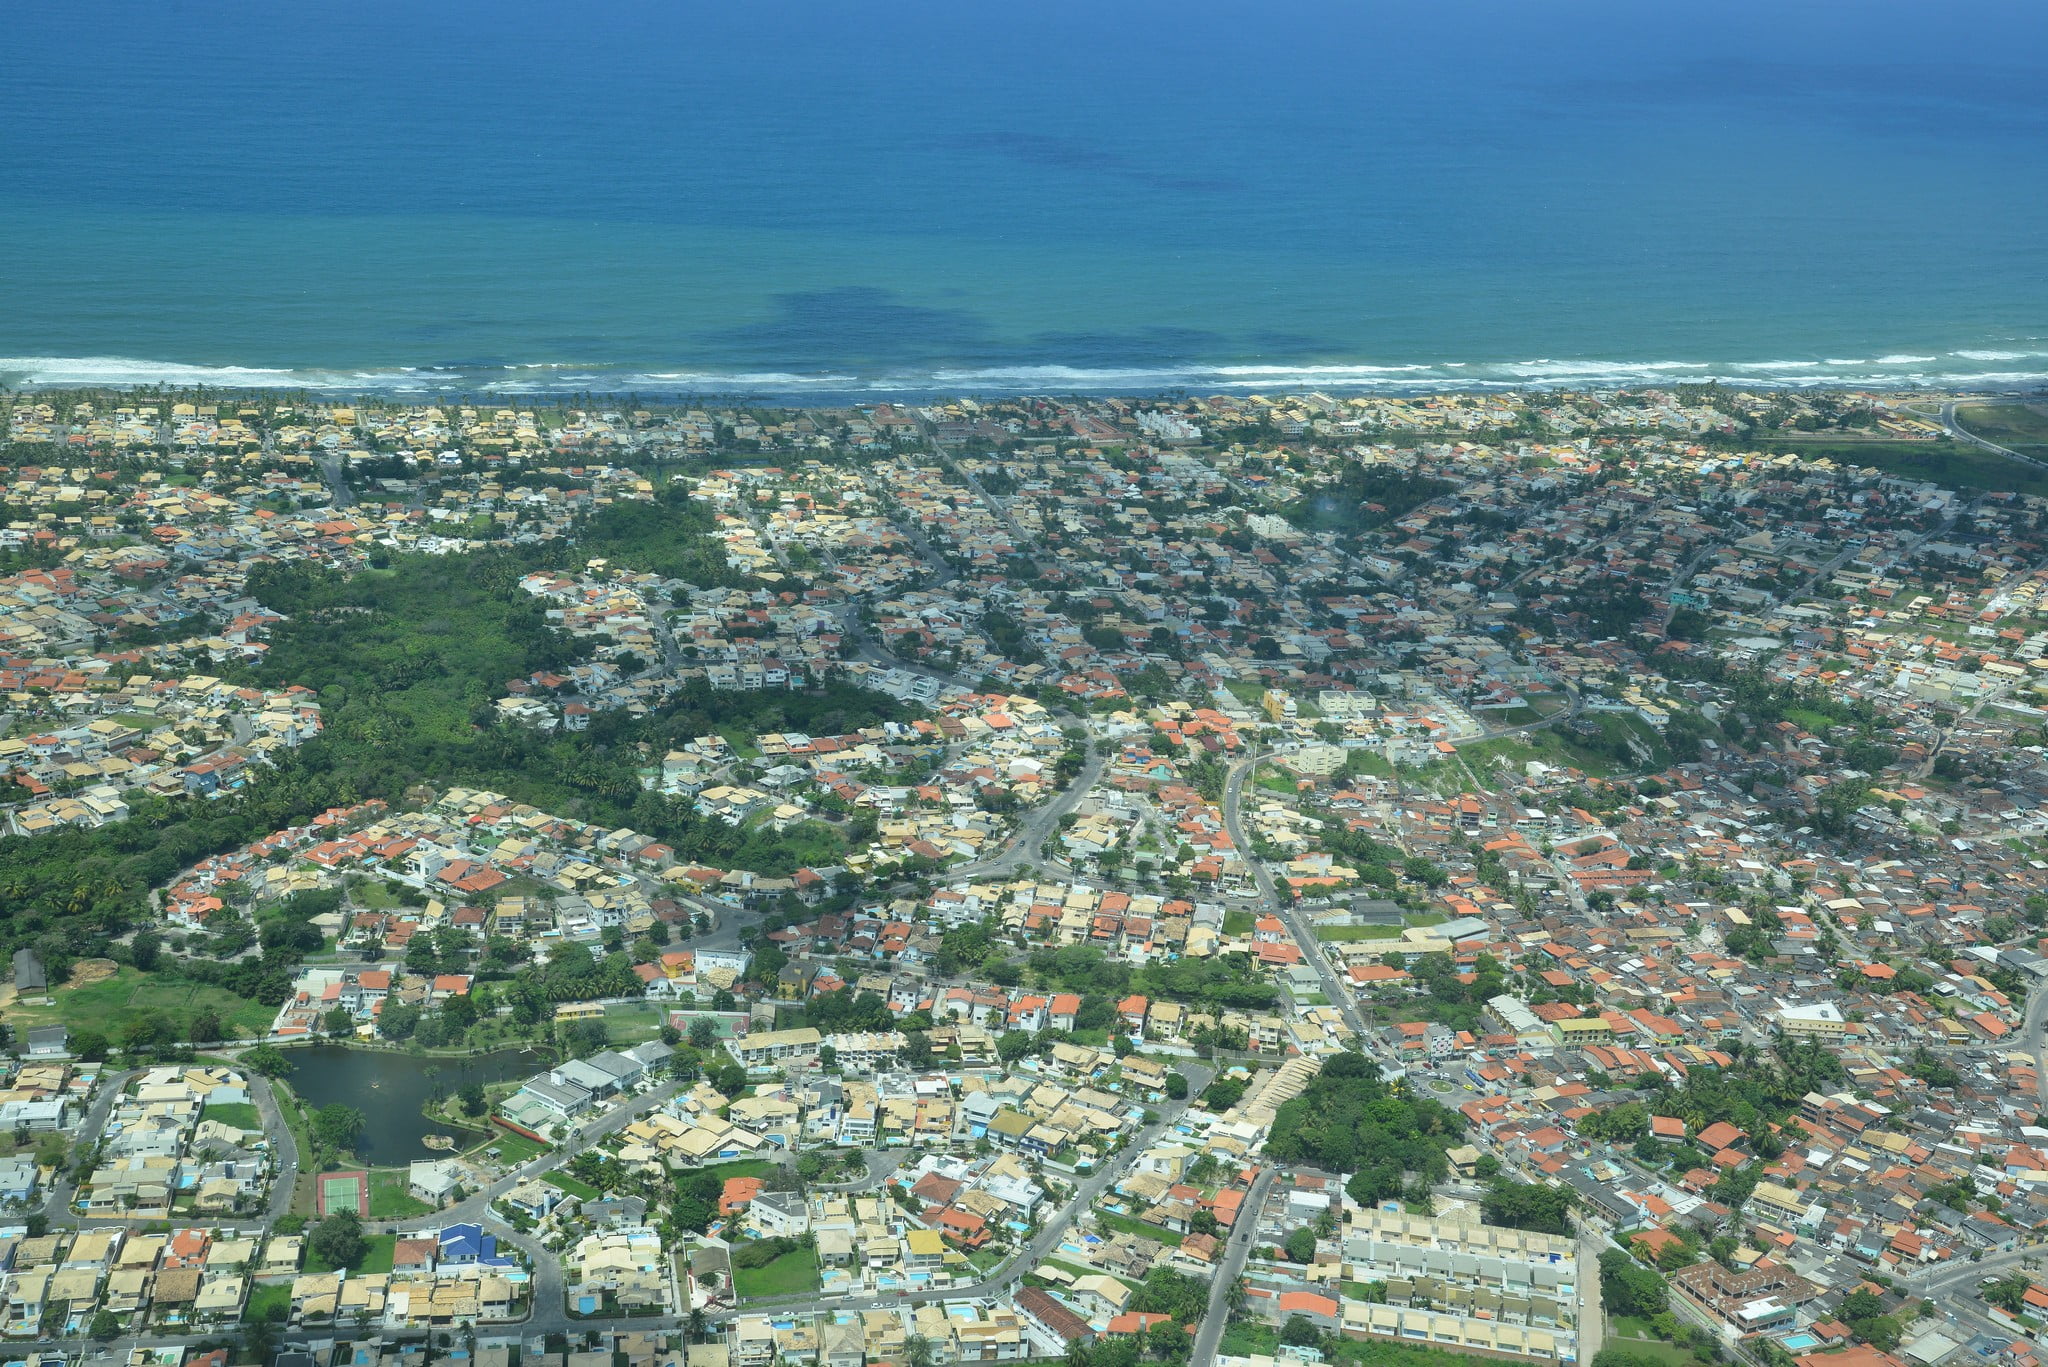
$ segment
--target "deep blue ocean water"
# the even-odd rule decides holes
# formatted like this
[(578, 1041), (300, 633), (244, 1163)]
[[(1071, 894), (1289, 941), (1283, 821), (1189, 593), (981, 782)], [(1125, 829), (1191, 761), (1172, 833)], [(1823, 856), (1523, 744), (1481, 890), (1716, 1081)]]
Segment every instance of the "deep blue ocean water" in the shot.
[(398, 388), (712, 390), (827, 396), (893, 392), (1482, 384), (1693, 378), (2012, 386), (2048, 375), (2048, 6), (2041, 0), (1732, 0), (1681, 5), (1630, 0), (892, 3), (453, 0), (71, 0), (8, 7), (0, 60), (0, 377), (14, 382), (171, 379)]

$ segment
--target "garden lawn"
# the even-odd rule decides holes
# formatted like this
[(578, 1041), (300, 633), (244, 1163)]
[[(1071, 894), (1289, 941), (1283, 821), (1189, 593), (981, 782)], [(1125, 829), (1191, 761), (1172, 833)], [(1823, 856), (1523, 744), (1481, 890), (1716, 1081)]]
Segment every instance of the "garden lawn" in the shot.
[[(365, 1237), (369, 1249), (362, 1263), (355, 1271), (359, 1273), (389, 1273), (393, 1268), (397, 1235), (370, 1235)], [(310, 1273), (323, 1273), (336, 1271), (314, 1252), (309, 1243), (306, 1253), (305, 1270)]]
[(569, 1195), (574, 1196), (584, 1201), (596, 1200), (601, 1198), (602, 1193), (588, 1184), (561, 1171), (552, 1171), (543, 1175), (542, 1180)]
[(432, 1213), (434, 1207), (408, 1194), (409, 1172), (404, 1169), (374, 1170), (369, 1173), (369, 1209), (371, 1219), (403, 1219)]
[(519, 1166), (549, 1152), (549, 1146), (525, 1136), (501, 1129), (495, 1129), (491, 1137), (476, 1146), (472, 1153), (494, 1148), (499, 1150), (502, 1161), (511, 1166)]
[(270, 1319), (281, 1321), (289, 1317), (292, 1296), (290, 1283), (258, 1284), (249, 1292), (242, 1316), (243, 1322), (254, 1322)]
[(1349, 925), (1318, 927), (1315, 933), (1317, 939), (1328, 942), (1350, 942), (1400, 938), (1403, 927), (1392, 925)]
[(820, 1287), (815, 1249), (800, 1248), (782, 1255), (762, 1268), (733, 1268), (734, 1291), (743, 1299), (770, 1299), (814, 1292)]
[(253, 1103), (214, 1103), (204, 1106), (200, 1119), (214, 1121), (226, 1126), (247, 1132), (261, 1132), (263, 1127), (260, 1112)]
[(1147, 1223), (1136, 1218), (1097, 1210), (1094, 1214), (1094, 1219), (1107, 1228), (1154, 1240), (1166, 1245), (1177, 1247), (1182, 1241), (1182, 1235)]
[(380, 879), (373, 878), (367, 880), (352, 891), (351, 895), (363, 908), (374, 911), (385, 911), (415, 904), (413, 900), (401, 894), (400, 890), (389, 885)]

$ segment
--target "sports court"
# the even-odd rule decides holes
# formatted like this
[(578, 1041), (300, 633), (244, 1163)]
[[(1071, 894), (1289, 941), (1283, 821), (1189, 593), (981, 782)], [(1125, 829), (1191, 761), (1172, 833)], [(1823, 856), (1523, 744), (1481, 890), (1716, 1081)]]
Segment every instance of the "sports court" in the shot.
[(323, 1218), (337, 1210), (353, 1209), (358, 1216), (367, 1218), (369, 1214), (369, 1185), (366, 1171), (325, 1173), (318, 1178), (317, 1209), (319, 1216)]

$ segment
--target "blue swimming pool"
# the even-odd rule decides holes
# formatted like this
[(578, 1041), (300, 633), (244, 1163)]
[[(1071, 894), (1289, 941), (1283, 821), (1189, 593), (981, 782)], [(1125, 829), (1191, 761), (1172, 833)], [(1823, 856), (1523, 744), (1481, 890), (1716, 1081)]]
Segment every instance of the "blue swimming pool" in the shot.
[(1788, 1351), (1799, 1352), (1818, 1346), (1819, 1340), (1811, 1335), (1802, 1333), (1785, 1337), (1779, 1341)]

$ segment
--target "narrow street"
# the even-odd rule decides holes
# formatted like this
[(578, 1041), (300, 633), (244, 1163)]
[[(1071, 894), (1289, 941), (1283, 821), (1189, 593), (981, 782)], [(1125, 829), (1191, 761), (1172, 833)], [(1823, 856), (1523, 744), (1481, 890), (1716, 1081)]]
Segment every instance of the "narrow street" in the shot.
[(1257, 1239), (1259, 1216), (1274, 1178), (1271, 1168), (1260, 1171), (1239, 1210), (1238, 1220), (1225, 1247), (1224, 1257), (1213, 1275), (1208, 1303), (1194, 1343), (1190, 1359), (1191, 1367), (1207, 1367), (1216, 1360), (1221, 1339), (1228, 1325), (1230, 1290), (1239, 1280)]

